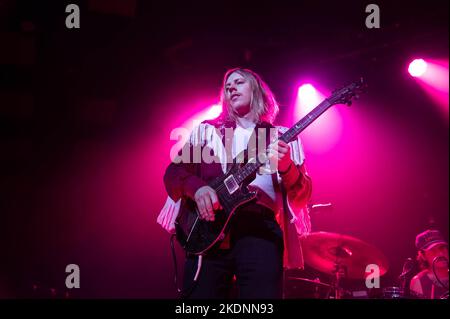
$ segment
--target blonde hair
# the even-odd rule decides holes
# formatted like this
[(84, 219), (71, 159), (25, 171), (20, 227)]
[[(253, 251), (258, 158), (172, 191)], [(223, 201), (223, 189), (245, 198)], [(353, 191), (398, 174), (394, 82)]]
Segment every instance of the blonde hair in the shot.
[(237, 117), (226, 97), (225, 84), (231, 74), (237, 73), (244, 77), (249, 82), (252, 89), (252, 96), (251, 100), (250, 111), (257, 122), (266, 122), (273, 124), (279, 110), (279, 106), (275, 99), (274, 95), (266, 83), (261, 78), (258, 74), (248, 69), (239, 68), (235, 68), (227, 71), (224, 76), (220, 97), (223, 111), (221, 117), (225, 120), (231, 120), (235, 121)]

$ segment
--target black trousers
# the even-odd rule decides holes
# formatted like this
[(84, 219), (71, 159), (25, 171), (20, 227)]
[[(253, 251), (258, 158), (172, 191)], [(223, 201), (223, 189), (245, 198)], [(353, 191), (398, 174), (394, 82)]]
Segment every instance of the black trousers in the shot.
[[(272, 211), (260, 205), (250, 204), (239, 209), (231, 221), (230, 230), (230, 249), (217, 249), (204, 256), (197, 281), (193, 280), (197, 271), (198, 261), (199, 256), (187, 256), (184, 271), (184, 297), (194, 299), (223, 299), (232, 297), (233, 287), (237, 288), (237, 297), (244, 299), (259, 299), (264, 298), (277, 299), (282, 298), (283, 285), (283, 238), (281, 229), (275, 219)], [(236, 279), (236, 287), (232, 286), (234, 275)]]

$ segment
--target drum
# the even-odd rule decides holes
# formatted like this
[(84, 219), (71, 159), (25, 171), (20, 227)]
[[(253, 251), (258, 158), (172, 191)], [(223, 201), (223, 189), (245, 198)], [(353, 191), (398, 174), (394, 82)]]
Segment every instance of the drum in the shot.
[(383, 299), (403, 299), (404, 297), (404, 290), (399, 287), (395, 287), (389, 287), (383, 288), (382, 293), (383, 291), (382, 295)]
[(327, 299), (331, 292), (332, 288), (330, 284), (320, 282), (319, 278), (313, 279), (299, 277), (295, 277), (291, 276), (286, 278), (284, 287), (285, 293), (285, 299)]

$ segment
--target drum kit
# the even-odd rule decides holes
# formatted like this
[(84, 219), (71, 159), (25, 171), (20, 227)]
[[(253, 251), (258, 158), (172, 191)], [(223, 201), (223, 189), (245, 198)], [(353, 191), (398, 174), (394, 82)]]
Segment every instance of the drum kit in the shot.
[[(316, 292), (319, 288), (328, 288), (324, 298), (335, 299), (342, 299), (348, 296), (356, 297), (358, 292), (350, 294), (343, 287), (342, 283), (344, 279), (355, 279), (360, 280), (365, 283), (367, 279), (378, 276), (382, 276), (389, 270), (389, 264), (387, 259), (381, 251), (374, 246), (359, 239), (347, 235), (325, 232), (316, 232), (302, 238), (302, 245), (305, 263), (312, 268), (327, 275), (330, 279), (329, 283), (320, 282), (319, 278), (313, 279), (297, 277), (288, 277), (287, 280), (301, 282), (316, 287)], [(380, 298), (389, 299), (394, 299), (403, 298), (403, 290), (398, 287), (388, 287), (383, 289)], [(370, 293), (361, 294), (359, 295), (369, 297)], [(376, 272), (369, 271), (376, 268)]]

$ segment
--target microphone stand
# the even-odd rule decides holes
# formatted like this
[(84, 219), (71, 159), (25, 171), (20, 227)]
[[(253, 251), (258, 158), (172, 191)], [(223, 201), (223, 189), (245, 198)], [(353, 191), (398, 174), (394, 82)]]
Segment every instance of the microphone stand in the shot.
[(436, 262), (439, 260), (445, 260), (447, 263), (447, 273), (448, 271), (448, 259), (442, 256), (438, 256), (433, 259), (432, 266), (433, 273), (436, 279), (443, 288), (445, 288), (449, 289), (448, 285), (445, 285), (440, 279), (437, 275), (435, 267)]
[[(415, 262), (412, 258), (407, 258), (403, 265), (402, 273), (400, 274), (398, 278), (400, 282), (401, 290), (402, 291), (404, 295), (409, 295), (409, 287), (407, 287), (408, 279), (407, 281), (407, 276), (411, 273), (414, 268)], [(408, 289), (408, 293), (406, 293), (407, 291)]]

